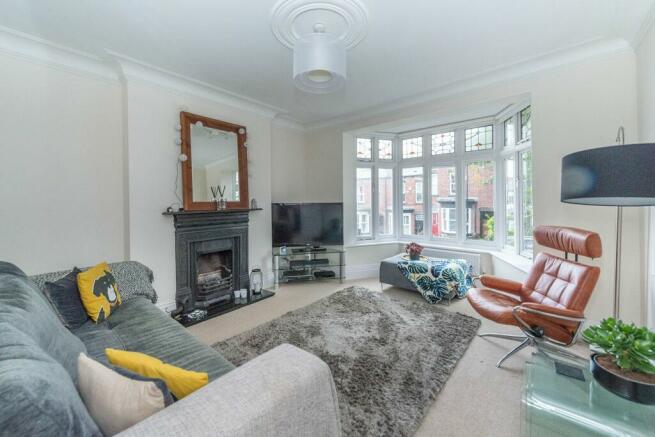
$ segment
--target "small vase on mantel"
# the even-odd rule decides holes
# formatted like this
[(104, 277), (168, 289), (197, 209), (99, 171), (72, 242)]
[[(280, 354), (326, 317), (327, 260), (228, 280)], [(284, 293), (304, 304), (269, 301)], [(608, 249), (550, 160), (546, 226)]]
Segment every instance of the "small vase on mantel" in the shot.
[(217, 210), (225, 210), (227, 207), (227, 202), (224, 197), (226, 186), (221, 187), (220, 185), (215, 187), (214, 186), (210, 186), (211, 191), (213, 196), (212, 200), (215, 204)]

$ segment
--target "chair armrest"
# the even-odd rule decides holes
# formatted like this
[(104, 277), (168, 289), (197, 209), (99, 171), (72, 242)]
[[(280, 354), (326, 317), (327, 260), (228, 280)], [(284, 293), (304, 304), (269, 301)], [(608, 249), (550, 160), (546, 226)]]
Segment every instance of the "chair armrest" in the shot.
[(520, 295), (523, 287), (521, 283), (514, 281), (490, 275), (483, 275), (479, 277), (480, 282), (485, 286), (494, 289), (507, 292), (518, 295)]
[(329, 367), (316, 356), (288, 344), (283, 344), (263, 354), (222, 376), (208, 385), (121, 433), (122, 437), (141, 437), (149, 435), (166, 436), (228, 436), (233, 437), (291, 435), (340, 436), (341, 432), (337, 395)]
[(528, 313), (535, 314), (560, 320), (574, 322), (581, 322), (585, 321), (584, 314), (580, 311), (573, 310), (555, 307), (553, 306), (530, 302), (526, 302), (518, 306), (518, 310), (522, 310)]

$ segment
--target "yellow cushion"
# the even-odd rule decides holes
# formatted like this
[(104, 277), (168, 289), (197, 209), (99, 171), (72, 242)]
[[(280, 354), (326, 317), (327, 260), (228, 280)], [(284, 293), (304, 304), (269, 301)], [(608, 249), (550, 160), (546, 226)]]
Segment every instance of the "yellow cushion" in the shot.
[(157, 378), (163, 380), (172, 394), (178, 399), (185, 397), (208, 383), (208, 374), (204, 373), (186, 370), (163, 362), (161, 360), (139, 352), (132, 352), (107, 348), (105, 353), (110, 363), (149, 378)]
[(97, 323), (101, 322), (109, 317), (113, 309), (121, 304), (121, 298), (116, 281), (107, 263), (103, 262), (92, 268), (78, 274), (77, 279), (78, 287), (82, 303), (87, 313), (91, 319)]

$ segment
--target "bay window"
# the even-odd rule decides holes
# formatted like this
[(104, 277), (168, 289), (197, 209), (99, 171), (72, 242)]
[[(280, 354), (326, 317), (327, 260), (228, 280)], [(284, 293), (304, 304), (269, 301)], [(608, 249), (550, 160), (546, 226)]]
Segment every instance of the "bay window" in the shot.
[(494, 241), (495, 235), (494, 198), (495, 177), (494, 162), (489, 160), (482, 161), (470, 162), (466, 164), (466, 191), (467, 213), (467, 239), (478, 240)]
[(532, 150), (526, 150), (520, 153), (521, 165), (521, 173), (520, 177), (521, 183), (521, 198), (522, 202), (521, 209), (523, 221), (522, 227), (521, 250), (522, 253), (532, 253), (533, 247), (533, 207), (532, 184)]
[(495, 118), (479, 119), (474, 123), (462, 122), (436, 128), (404, 133), (395, 137), (377, 138), (373, 135), (355, 139), (357, 239), (394, 239), (476, 246), (492, 247), (530, 256), (533, 248), (532, 234), (533, 220), (531, 127), (531, 109), (529, 105), (515, 106)]
[(516, 233), (516, 221), (515, 217), (516, 203), (516, 177), (515, 175), (516, 165), (514, 156), (510, 156), (504, 160), (505, 180), (505, 246), (510, 247), (515, 247), (516, 243), (515, 239)]
[(372, 168), (357, 168), (356, 171), (357, 193), (357, 237), (372, 237), (370, 221), (372, 210)]
[(410, 217), (410, 226), (408, 231), (403, 231), (404, 235), (417, 236), (423, 234), (423, 227), (424, 207), (422, 199), (423, 187), (423, 167), (410, 167), (402, 169), (402, 186), (403, 200), (402, 205), (403, 213)]
[(431, 168), (431, 212), (433, 219), (431, 233), (432, 237), (437, 238), (455, 239), (457, 236), (457, 218), (456, 209), (457, 201), (453, 187), (453, 182), (455, 179), (456, 168), (453, 166), (437, 166)]
[(394, 232), (393, 225), (394, 202), (393, 191), (394, 180), (393, 175), (393, 168), (378, 168), (377, 186), (378, 196), (378, 235), (383, 236), (393, 236)]

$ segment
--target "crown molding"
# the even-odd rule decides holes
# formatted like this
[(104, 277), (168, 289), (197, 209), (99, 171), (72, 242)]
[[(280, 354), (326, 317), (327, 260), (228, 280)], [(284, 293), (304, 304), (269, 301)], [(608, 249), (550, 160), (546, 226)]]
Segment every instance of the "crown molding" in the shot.
[(631, 41), (632, 46), (636, 49), (640, 46), (645, 38), (648, 34), (650, 30), (654, 28), (655, 24), (655, 2), (649, 10), (646, 15), (639, 28), (633, 37)]
[(108, 56), (118, 64), (123, 77), (125, 81), (136, 80), (157, 85), (166, 88), (208, 99), (213, 101), (256, 113), (271, 119), (286, 111), (280, 108), (231, 92), (219, 87), (176, 73), (151, 65), (112, 51), (106, 50)]
[(449, 82), (431, 90), (420, 94), (392, 101), (321, 121), (305, 124), (305, 129), (310, 131), (322, 129), (365, 120), (372, 117), (385, 114), (456, 95), (468, 92), (491, 85), (531, 75), (542, 71), (591, 59), (625, 51), (635, 52), (632, 47), (626, 40), (615, 38), (617, 39), (604, 39), (591, 41), (568, 48), (485, 71), (460, 80)]
[(9, 56), (75, 74), (116, 82), (122, 80), (133, 79), (152, 83), (167, 88), (206, 98), (213, 101), (256, 113), (271, 119), (280, 114), (287, 113), (282, 109), (223, 89), (198, 80), (163, 69), (128, 57), (111, 51), (106, 51), (107, 56), (103, 58), (12, 29), (0, 25), (0, 52)]
[(38, 37), (14, 30), (0, 25), (0, 52), (15, 58), (25, 60), (72, 73), (90, 76), (104, 80), (119, 81), (119, 76), (113, 67), (100, 58)]
[(300, 131), (305, 131), (305, 125), (301, 122), (287, 115), (278, 115), (273, 119), (272, 123), (277, 126)]

